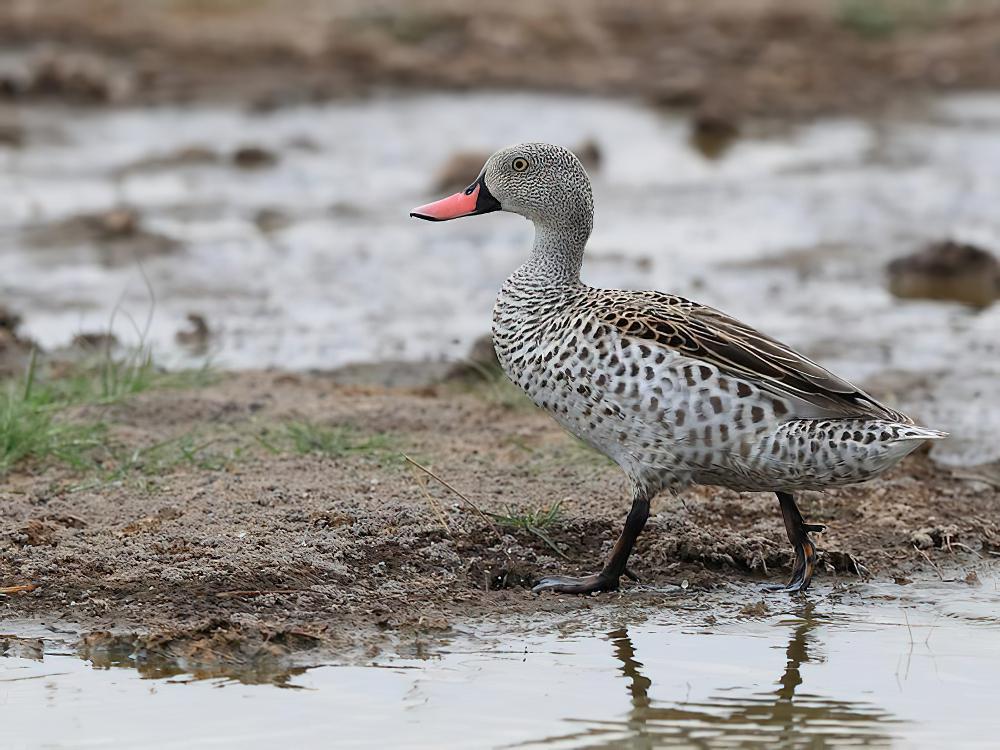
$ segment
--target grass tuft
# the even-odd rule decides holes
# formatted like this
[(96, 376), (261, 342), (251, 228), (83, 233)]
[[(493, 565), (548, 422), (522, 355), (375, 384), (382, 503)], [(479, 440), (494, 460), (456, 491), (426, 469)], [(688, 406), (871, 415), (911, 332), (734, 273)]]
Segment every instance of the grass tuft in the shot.
[[(73, 491), (87, 490), (108, 485), (121, 484), (128, 481), (147, 492), (156, 486), (155, 478), (161, 477), (181, 468), (190, 467), (207, 471), (222, 471), (244, 457), (249, 446), (239, 442), (235, 436), (205, 438), (192, 431), (145, 447), (107, 446), (105, 453), (96, 459), (92, 467), (96, 471), (90, 480), (72, 487)], [(220, 443), (230, 443), (229, 450), (222, 450)]]
[(101, 444), (105, 431), (104, 425), (99, 422), (76, 423), (65, 420), (58, 413), (63, 404), (56, 390), (38, 382), (37, 352), (33, 352), (23, 383), (16, 380), (7, 382), (0, 393), (0, 476), (6, 475), (17, 463), (29, 458), (41, 459), (54, 458), (77, 467), (86, 466), (88, 452)]
[[(315, 454), (336, 457), (343, 457), (360, 454), (372, 456), (381, 460), (392, 457), (399, 459), (400, 454), (391, 436), (385, 433), (364, 434), (351, 425), (340, 425), (328, 426), (306, 421), (287, 422), (283, 427), (283, 437), (290, 445), (291, 449), (300, 454)], [(273, 444), (267, 444), (273, 450), (277, 450)]]
[(518, 387), (499, 369), (489, 367), (470, 360), (461, 363), (468, 371), (468, 376), (459, 381), (459, 386), (467, 392), (478, 396), (494, 406), (510, 411), (532, 410), (536, 408), (528, 396)]
[(874, 38), (883, 38), (891, 36), (896, 30), (899, 23), (897, 15), (885, 0), (842, 0), (838, 9), (838, 19), (843, 26), (850, 29), (863, 36)]
[(903, 30), (914, 28), (930, 28), (939, 23), (954, 5), (950, 0), (839, 0), (836, 10), (838, 23), (862, 36), (874, 39), (884, 39), (890, 37)]
[(96, 359), (89, 359), (74, 364), (70, 367), (53, 368), (48, 378), (39, 382), (36, 387), (41, 390), (52, 403), (65, 406), (86, 405), (110, 405), (137, 394), (154, 389), (199, 387), (210, 384), (217, 377), (208, 365), (198, 369), (178, 372), (167, 372), (156, 366), (148, 347), (137, 347), (126, 351), (120, 356), (115, 356), (109, 352)]
[(43, 461), (53, 459), (79, 469), (99, 468), (96, 459), (100, 449), (107, 449), (106, 441), (107, 427), (101, 419), (78, 419), (69, 414), (75, 407), (112, 404), (138, 393), (160, 387), (192, 387), (207, 383), (214, 376), (207, 367), (193, 372), (164, 373), (155, 366), (147, 346), (127, 350), (122, 356), (114, 357), (108, 350), (100, 358), (67, 366), (63, 364), (41, 368), (38, 361), (37, 353), (33, 353), (25, 377), (0, 384), (0, 476), (4, 476), (22, 461)]
[(537, 537), (563, 558), (567, 557), (544, 530), (554, 524), (561, 518), (561, 501), (557, 501), (546, 508), (524, 509), (518, 509), (508, 505), (507, 514), (487, 513), (502, 528), (525, 531)]

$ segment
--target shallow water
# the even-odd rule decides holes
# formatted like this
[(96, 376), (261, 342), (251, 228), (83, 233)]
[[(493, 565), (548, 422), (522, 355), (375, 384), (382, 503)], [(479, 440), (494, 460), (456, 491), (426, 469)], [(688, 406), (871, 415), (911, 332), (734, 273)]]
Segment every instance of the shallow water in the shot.
[[(486, 94), (378, 98), (257, 114), (205, 107), (91, 111), (26, 108), (19, 112), (29, 140), (22, 149), (0, 147), (0, 293), (5, 304), (25, 315), (25, 331), (47, 348), (67, 343), (73, 332), (105, 329), (119, 300), (118, 334), (132, 340), (151, 306), (143, 274), (155, 292), (155, 312), (148, 335), (162, 362), (179, 365), (200, 361), (173, 338), (190, 311), (203, 315), (215, 334), (208, 348), (219, 367), (331, 368), (354, 361), (461, 358), (474, 338), (488, 330), (493, 298), (503, 278), (524, 259), (531, 227), (517, 217), (502, 214), (437, 226), (409, 219), (406, 210), (435, 196), (434, 177), (451, 154), (526, 139), (555, 140), (572, 146), (591, 138), (602, 152), (602, 165), (594, 172), (598, 217), (583, 276), (590, 284), (676, 291), (724, 309), (799, 347), (853, 380), (886, 376), (898, 391), (892, 400), (929, 424), (954, 432), (955, 439), (934, 449), (940, 460), (969, 464), (1000, 458), (995, 435), (1000, 417), (980, 408), (1000, 383), (1000, 305), (979, 313), (954, 304), (896, 301), (884, 289), (885, 262), (952, 233), (1000, 248), (1000, 186), (994, 167), (1000, 160), (1000, 96), (951, 97), (898, 120), (833, 119), (771, 132), (748, 130), (720, 159), (707, 159), (691, 147), (685, 120), (627, 101), (549, 96)], [(55, 238), (36, 231), (83, 213), (103, 211), (122, 203), (138, 208), (144, 229), (180, 243), (171, 250), (147, 242), (141, 270), (127, 241), (117, 254), (84, 233)], [(228, 157), (247, 143), (271, 150), (278, 162), (253, 170), (236, 169)], [(189, 148), (209, 149), (207, 163), (139, 169), (138, 163)], [(264, 229), (254, 219), (263, 210), (282, 218)]]
[(266, 685), (223, 678), (198, 680), (188, 674), (146, 679), (133, 669), (91, 665), (55, 645), (41, 662), (17, 658), (0, 660), (0, 703), (4, 708), (4, 748), (246, 748), (405, 747), (409, 748), (548, 747), (996, 747), (996, 675), (1000, 666), (1000, 580), (982, 572), (979, 587), (962, 582), (858, 585), (839, 592), (822, 586), (806, 600), (768, 597), (769, 613), (756, 617), (720, 614), (760, 599), (746, 586), (701, 594), (678, 591), (675, 605), (630, 622), (615, 622), (614, 602), (561, 627), (556, 623), (491, 622), (459, 635), (441, 652), (426, 658), (383, 657), (366, 666), (326, 666), (293, 671)]

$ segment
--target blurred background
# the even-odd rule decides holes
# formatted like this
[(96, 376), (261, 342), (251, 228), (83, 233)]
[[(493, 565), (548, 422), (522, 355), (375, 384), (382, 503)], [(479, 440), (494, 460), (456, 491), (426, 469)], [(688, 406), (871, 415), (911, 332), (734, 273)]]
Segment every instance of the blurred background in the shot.
[(556, 141), (575, 150), (593, 175), (598, 217), (583, 276), (591, 285), (659, 289), (689, 296), (742, 317), (933, 425), (956, 433), (934, 456), (953, 465), (1000, 459), (996, 436), (1000, 373), (1000, 286), (1000, 3), (970, 0), (688, 0), (618, 3), (589, 0), (510, 0), (504, 3), (308, 0), (5, 0), (0, 18), (0, 371), (22, 373), (32, 349), (68, 356), (106, 346), (147, 346), (160, 366), (339, 371), (344, 378), (377, 383), (420, 383), (469, 356), (488, 329), (495, 291), (526, 255), (532, 228), (509, 214), (436, 226), (407, 219), (408, 208), (468, 185), (492, 150), (522, 140)]

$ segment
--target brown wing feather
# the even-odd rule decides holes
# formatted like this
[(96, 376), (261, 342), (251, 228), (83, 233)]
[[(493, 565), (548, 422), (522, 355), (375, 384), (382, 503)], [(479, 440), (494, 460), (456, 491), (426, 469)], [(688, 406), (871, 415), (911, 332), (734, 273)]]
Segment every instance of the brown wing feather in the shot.
[(840, 378), (792, 349), (718, 310), (679, 297), (651, 292), (634, 292), (624, 298), (617, 293), (609, 293), (598, 307), (600, 320), (616, 327), (624, 335), (653, 341), (691, 357), (712, 363), (724, 371), (798, 398), (833, 416), (866, 416), (911, 424), (909, 417), (888, 408), (854, 385)]

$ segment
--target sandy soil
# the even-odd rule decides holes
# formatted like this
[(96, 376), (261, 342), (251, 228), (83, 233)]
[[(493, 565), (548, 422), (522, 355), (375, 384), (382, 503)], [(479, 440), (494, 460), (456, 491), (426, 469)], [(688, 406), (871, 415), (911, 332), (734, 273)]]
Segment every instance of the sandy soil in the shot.
[(499, 4), (463, 3), (447, 0), (360, 2), (356, 0), (300, 0), (291, 14), (281, 1), (186, 0), (21, 0), (0, 5), (0, 39), (8, 59), (0, 69), (0, 98), (50, 98), (87, 102), (235, 100), (265, 107), (370, 91), (377, 87), (522, 88), (639, 95), (667, 105), (699, 107), (711, 130), (723, 119), (747, 113), (800, 115), (874, 107), (911, 93), (1000, 85), (1000, 3), (993, 0), (959, 3), (933, 3), (908, 0), (815, 0), (793, 3), (777, 0), (646, 0), (624, 4), (585, 0), (513, 0)]
[[(618, 469), (562, 432), (551, 420), (498, 383), (389, 388), (343, 384), (343, 377), (250, 372), (226, 376), (204, 389), (152, 391), (111, 407), (87, 407), (78, 417), (102, 417), (109, 425), (109, 442), (140, 448), (126, 471), (80, 474), (58, 465), (25, 467), (6, 478), (0, 497), (0, 585), (36, 584), (35, 591), (0, 598), (0, 619), (44, 621), (83, 635), (86, 654), (153, 653), (203, 665), (236, 660), (247, 664), (316, 648), (351, 657), (435, 640), (456, 623), (531, 614), (645, 611), (676, 598), (680, 584), (692, 595), (732, 583), (748, 588), (765, 577), (776, 581), (787, 576), (790, 555), (774, 496), (701, 488), (659, 501), (630, 565), (644, 584), (623, 583), (622, 592), (586, 598), (532, 595), (527, 587), (541, 573), (593, 571), (611, 547), (627, 510), (625, 483)], [(960, 478), (917, 454), (883, 478), (863, 486), (802, 496), (806, 519), (830, 525), (818, 539), (822, 554), (817, 584), (854, 581), (852, 555), (877, 578), (905, 585), (911, 578), (974, 563), (1000, 549), (998, 478), (965, 469)], [(559, 515), (543, 531), (568, 559), (561, 558), (539, 535), (498, 522), (500, 534), (449, 491), (404, 462), (402, 452), (427, 466), (484, 510), (508, 515), (561, 503)], [(298, 453), (286, 437), (287, 424), (311, 419), (339, 436), (321, 452)], [(156, 462), (154, 445), (192, 435), (184, 461)]]

